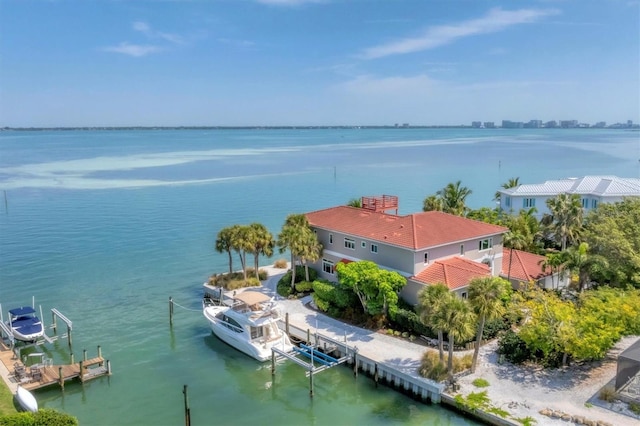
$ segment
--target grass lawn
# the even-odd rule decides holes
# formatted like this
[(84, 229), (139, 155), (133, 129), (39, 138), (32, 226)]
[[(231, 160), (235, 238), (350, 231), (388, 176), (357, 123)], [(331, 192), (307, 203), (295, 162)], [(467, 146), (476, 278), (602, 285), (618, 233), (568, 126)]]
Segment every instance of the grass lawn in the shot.
[(14, 402), (13, 395), (8, 388), (5, 383), (0, 380), (0, 415), (12, 414), (17, 412), (15, 405), (14, 407)]

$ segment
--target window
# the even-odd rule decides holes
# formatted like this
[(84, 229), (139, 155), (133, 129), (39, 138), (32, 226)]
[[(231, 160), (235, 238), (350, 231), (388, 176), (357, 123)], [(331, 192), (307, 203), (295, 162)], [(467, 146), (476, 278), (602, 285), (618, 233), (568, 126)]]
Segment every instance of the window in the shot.
[(523, 201), (523, 208), (528, 208), (535, 207), (535, 198), (524, 198)]
[(461, 295), (462, 299), (467, 299), (467, 292), (462, 292)]
[(592, 199), (592, 207), (593, 209), (597, 208), (598, 204), (598, 200), (594, 199)]
[(505, 199), (505, 206), (507, 207), (511, 207), (511, 198), (510, 196), (506, 196)]
[(480, 240), (479, 243), (479, 251), (486, 250), (492, 248), (492, 238), (487, 238), (489, 239)]
[(465, 251), (464, 250), (464, 244), (461, 244), (460, 247), (460, 254), (461, 256), (464, 255)]
[(329, 236), (329, 243), (332, 244), (333, 244), (333, 234), (330, 233)]
[(345, 238), (344, 240), (344, 244), (345, 248), (352, 249), (350, 250), (355, 250), (355, 242), (354, 240), (349, 238)]
[(334, 273), (334, 264), (333, 262), (326, 259), (323, 259), (322, 262), (322, 267), (324, 272), (333, 275)]
[(366, 248), (367, 244), (365, 241), (362, 241), (361, 243), (361, 247), (364, 248)]
[(590, 201), (586, 198), (582, 198), (582, 207), (584, 208), (588, 208), (589, 202)]
[(424, 255), (424, 264), (428, 264), (428, 252), (425, 252)]
[(371, 252), (374, 253), (378, 253), (378, 246), (375, 244), (371, 244)]

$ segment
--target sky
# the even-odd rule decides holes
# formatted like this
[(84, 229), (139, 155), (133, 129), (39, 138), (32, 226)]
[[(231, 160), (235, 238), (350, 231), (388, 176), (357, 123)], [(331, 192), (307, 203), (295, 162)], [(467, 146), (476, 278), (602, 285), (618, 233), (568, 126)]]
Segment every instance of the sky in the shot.
[(127, 0), (0, 0), (0, 127), (149, 126), (238, 126), (395, 125), (470, 125), (472, 121), (577, 120), (582, 123), (640, 121), (640, 0)]

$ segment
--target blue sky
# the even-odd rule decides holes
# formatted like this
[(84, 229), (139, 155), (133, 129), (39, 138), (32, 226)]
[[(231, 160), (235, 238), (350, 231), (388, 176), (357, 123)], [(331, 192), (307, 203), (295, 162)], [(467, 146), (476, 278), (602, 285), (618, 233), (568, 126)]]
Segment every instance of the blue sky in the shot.
[(578, 120), (585, 123), (640, 121), (640, 0), (540, 0), (536, 1), (434, 0), (318, 0), (68, 1), (0, 0), (0, 126), (23, 127), (37, 126), (314, 125), (392, 125), (397, 122), (418, 125), (456, 125), (479, 121)]

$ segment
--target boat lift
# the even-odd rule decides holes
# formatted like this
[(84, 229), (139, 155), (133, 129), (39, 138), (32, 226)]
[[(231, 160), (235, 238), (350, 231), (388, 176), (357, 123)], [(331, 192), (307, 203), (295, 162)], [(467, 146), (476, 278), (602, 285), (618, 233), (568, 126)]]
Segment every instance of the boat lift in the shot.
[[(338, 365), (355, 360), (358, 351), (357, 347), (350, 347), (344, 342), (340, 342), (328, 336), (321, 335), (316, 332), (314, 336), (314, 342), (313, 346), (309, 340), (306, 344), (300, 343), (299, 347), (294, 347), (294, 352), (286, 352), (274, 347), (272, 349), (272, 375), (275, 376), (276, 367), (276, 361), (283, 358), (291, 361), (304, 368), (306, 377), (309, 377), (310, 397), (314, 396), (314, 389), (313, 376), (317, 373)], [(340, 348), (339, 352), (347, 354), (338, 358), (332, 356), (327, 353), (327, 342), (332, 350), (336, 350)], [(324, 344), (325, 351), (319, 350), (321, 340)], [(299, 355), (309, 360), (301, 359)]]

